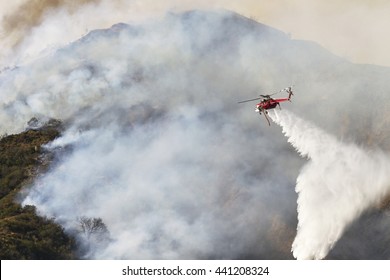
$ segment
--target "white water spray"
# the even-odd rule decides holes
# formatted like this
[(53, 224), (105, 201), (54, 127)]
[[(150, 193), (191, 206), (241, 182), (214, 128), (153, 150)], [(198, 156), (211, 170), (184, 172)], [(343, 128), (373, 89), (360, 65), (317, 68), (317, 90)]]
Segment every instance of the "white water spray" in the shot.
[(285, 110), (281, 111), (270, 112), (270, 116), (274, 122), (281, 126), (288, 140), (301, 156), (308, 157), (309, 161), (302, 169), (297, 179), (296, 188), (298, 195), (298, 221), (297, 234), (292, 246), (293, 255), (298, 259), (321, 259), (325, 257), (350, 223), (354, 221), (363, 211), (380, 202), (382, 198), (390, 193), (390, 158), (381, 151), (367, 151), (354, 144), (349, 144), (338, 141), (336, 138), (310, 123)]

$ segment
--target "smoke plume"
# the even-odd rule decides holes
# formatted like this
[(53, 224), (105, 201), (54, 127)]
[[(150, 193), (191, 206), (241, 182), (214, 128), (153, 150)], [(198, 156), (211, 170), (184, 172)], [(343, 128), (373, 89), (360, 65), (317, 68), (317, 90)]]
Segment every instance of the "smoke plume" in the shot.
[(168, 11), (183, 11), (195, 9), (213, 9), (218, 8), (231, 10), (270, 25), (291, 34), (295, 38), (316, 41), (338, 55), (345, 56), (356, 62), (363, 63), (374, 63), (378, 65), (390, 65), (390, 59), (388, 54), (389, 44), (387, 37), (389, 5), (387, 1), (379, 0), (369, 2), (362, 0), (326, 1), (292, 0), (288, 1), (248, 0), (237, 1), (229, 0), (215, 0), (211, 1), (203, 0), (194, 1), (190, 0), (134, 0), (130, 1), (122, 0), (17, 0), (0, 2), (0, 37), (2, 41), (0, 48), (0, 67), (9, 64), (21, 64), (28, 56), (35, 56), (45, 49), (66, 44), (76, 39), (90, 30), (101, 28), (106, 28), (118, 22), (133, 22), (140, 19), (148, 18), (162, 15)]
[(320, 259), (324, 258), (349, 225), (365, 210), (380, 203), (383, 198), (390, 193), (390, 161), (388, 156), (380, 151), (367, 151), (353, 144), (343, 143), (319, 128), (287, 111), (287, 110), (270, 112), (270, 117), (283, 128), (283, 132), (290, 143), (302, 157), (306, 157), (309, 161), (302, 169), (297, 179), (296, 190), (298, 194), (298, 222), (297, 235), (292, 246), (293, 255), (299, 259)]
[[(21, 64), (30, 56), (36, 56), (45, 49), (55, 45), (68, 43), (58, 39), (62, 36), (66, 38), (66, 33), (74, 33), (74, 27), (70, 27), (63, 18), (77, 18), (76, 14), (82, 10), (90, 9), (101, 0), (83, 0), (79, 1), (65, 0), (37, 0), (25, 1), (21, 1), (16, 1), (12, 5), (8, 4), (1, 4), (0, 38), (2, 39), (2, 45), (0, 49), (0, 66), (4, 66), (4, 64)], [(59, 23), (59, 20), (63, 22), (62, 27)]]
[(19, 7), (15, 9), (12, 13), (5, 15), (2, 21), (2, 25), (5, 33), (10, 34), (8, 33), (18, 32), (22, 33), (15, 43), (18, 43), (22, 38), (24, 33), (28, 33), (30, 29), (34, 28), (42, 23), (46, 15), (51, 11), (59, 8), (60, 7), (66, 8), (70, 11), (74, 11), (80, 6), (93, 2), (97, 2), (99, 0), (82, 0), (77, 2), (69, 0), (31, 0), (33, 1), (22, 2)]
[[(165, 19), (149, 22), (141, 26), (117, 25), (108, 30), (94, 31), (73, 44), (35, 62), (29, 66), (7, 72), (7, 80), (2, 91), (7, 98), (0, 117), (13, 125), (2, 127), (8, 131), (23, 129), (23, 120), (35, 115), (63, 119), (66, 127), (63, 135), (45, 147), (61, 156), (49, 172), (37, 180), (22, 204), (35, 204), (40, 214), (55, 218), (69, 233), (76, 234), (78, 217), (98, 217), (105, 223), (111, 238), (104, 243), (89, 244), (81, 257), (112, 259), (264, 258), (291, 258), (288, 249), (291, 244), (295, 220), (292, 184), (294, 169), (284, 175), (279, 160), (274, 158), (275, 145), (282, 140), (268, 138), (277, 131), (262, 132), (257, 118), (253, 118), (252, 109), (246, 114), (242, 114), (243, 106), (237, 106), (237, 92), (253, 92), (258, 85), (257, 76), (246, 70), (240, 73), (237, 69), (246, 69), (250, 59), (241, 57), (242, 47), (256, 39), (249, 32), (255, 30), (264, 49), (270, 48), (265, 38), (284, 37), (278, 32), (226, 11), (205, 13), (199, 12), (167, 15)], [(283, 162), (297, 162), (294, 153), (290, 152), (284, 157)], [(245, 84), (237, 81), (248, 80)]]

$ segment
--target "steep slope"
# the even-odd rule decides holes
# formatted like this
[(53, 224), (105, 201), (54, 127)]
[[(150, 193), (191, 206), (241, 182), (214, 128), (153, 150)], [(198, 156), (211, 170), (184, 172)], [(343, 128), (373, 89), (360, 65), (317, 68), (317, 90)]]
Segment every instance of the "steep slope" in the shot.
[(26, 192), (24, 188), (32, 183), (36, 176), (45, 172), (49, 154), (45, 154), (41, 146), (53, 140), (59, 136), (58, 123), (51, 123), (39, 129), (25, 131), (17, 135), (4, 136), (0, 141), (0, 248), (0, 259), (71, 259), (75, 257), (74, 252), (74, 241), (64, 233), (63, 228), (55, 223), (51, 220), (37, 215), (35, 207), (31, 206), (20, 207), (20, 191)]

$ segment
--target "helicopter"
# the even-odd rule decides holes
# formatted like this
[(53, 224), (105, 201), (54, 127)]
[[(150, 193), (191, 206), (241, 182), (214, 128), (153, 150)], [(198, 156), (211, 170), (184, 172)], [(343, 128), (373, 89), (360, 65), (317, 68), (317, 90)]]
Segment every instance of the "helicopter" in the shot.
[[(267, 118), (268, 111), (266, 110), (273, 109), (277, 106), (281, 109), (280, 104), (280, 102), (290, 101), (292, 95), (294, 95), (292, 90), (292, 86), (289, 86), (289, 87), (282, 89), (279, 91), (275, 93), (268, 95), (260, 95), (260, 97), (252, 99), (240, 101), (237, 103), (243, 103), (262, 99), (261, 102), (256, 104), (255, 111), (260, 113), (259, 114), (263, 113), (270, 127), (270, 122), (268, 116)], [(288, 97), (286, 98), (274, 99), (270, 97), (272, 96), (279, 93), (284, 91), (288, 93)]]

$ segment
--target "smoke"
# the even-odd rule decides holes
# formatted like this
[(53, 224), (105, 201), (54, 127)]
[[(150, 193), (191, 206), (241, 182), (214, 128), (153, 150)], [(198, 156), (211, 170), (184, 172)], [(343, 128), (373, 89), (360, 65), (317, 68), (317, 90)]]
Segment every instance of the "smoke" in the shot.
[(319, 128), (287, 111), (287, 110), (270, 112), (270, 117), (283, 128), (283, 132), (290, 143), (302, 157), (307, 157), (309, 161), (302, 169), (297, 179), (296, 190), (298, 194), (298, 223), (297, 234), (292, 246), (294, 257), (301, 259), (321, 259), (325, 257), (339, 239), (347, 227), (368, 208), (378, 205), (390, 192), (390, 161), (388, 155), (380, 151), (366, 150), (353, 144), (343, 143)]
[[(60, 40), (61, 36), (66, 36), (66, 31), (60, 28), (67, 28), (69, 33), (74, 33), (69, 30), (70, 27), (63, 18), (72, 17), (79, 11), (92, 4), (96, 4), (100, 0), (84, 0), (80, 1), (64, 0), (33, 0), (31, 1), (17, 1), (11, 5), (7, 4), (2, 4), (1, 27), (1, 32), (2, 46), (0, 50), (0, 56), (2, 64), (17, 64), (22, 63), (30, 56), (35, 56), (52, 45), (60, 43), (67, 43)], [(54, 24), (55, 17), (58, 23), (62, 20), (63, 25), (58, 24)]]
[[(2, 93), (5, 98), (1, 117), (5, 132), (23, 130), (25, 120), (35, 115), (63, 119), (66, 128), (62, 136), (44, 148), (58, 154), (58, 162), (54, 163), (51, 170), (36, 181), (22, 204), (34, 204), (41, 215), (52, 217), (70, 233), (77, 235), (79, 217), (100, 217), (110, 233), (108, 242), (89, 244), (82, 253), (84, 258), (116, 259), (283, 258), (292, 258), (288, 249), (291, 245), (295, 223), (293, 191), (291, 187), (296, 167), (285, 173), (279, 159), (274, 157), (279, 139), (272, 139), (276, 129), (265, 132), (250, 109), (237, 105), (237, 95), (254, 92), (259, 85), (256, 65), (245, 55), (240, 54), (256, 39), (265, 51), (269, 49), (267, 38), (279, 38), (282, 34), (232, 13), (220, 12), (169, 14), (162, 20), (151, 21), (140, 26), (117, 25), (108, 30), (95, 31), (69, 46), (26, 66), (4, 73)], [(283, 162), (298, 162), (293, 152), (286, 152)], [(252, 36), (253, 29), (259, 37)]]
[[(270, 199), (281, 190), (273, 189), (284, 184), (283, 180), (271, 183), (265, 177), (248, 174), (257, 172), (255, 159), (250, 160), (249, 149), (241, 150), (240, 146), (249, 145), (248, 140), (242, 139), (235, 132), (241, 132), (237, 125), (220, 123), (220, 127), (199, 115), (193, 107), (169, 116), (168, 120), (137, 127), (129, 132), (118, 131), (112, 127), (94, 130), (76, 137), (76, 151), (40, 180), (23, 204), (35, 204), (40, 212), (54, 217), (69, 230), (75, 229), (77, 216), (101, 217), (107, 225), (113, 240), (108, 247), (99, 250), (97, 246), (84, 257), (109, 259), (116, 258), (134, 259), (236, 258), (249, 253), (248, 246), (256, 246), (259, 251), (256, 255), (266, 257), (265, 240), (274, 217), (278, 213)], [(65, 138), (60, 138), (47, 148), (63, 147)], [(266, 151), (262, 149), (263, 157), (270, 158)]]
[(1, 23), (0, 28), (0, 37), (2, 40), (2, 44), (0, 48), (0, 68), (11, 67), (15, 65), (22, 65), (33, 61), (40, 57), (44, 57), (59, 48), (63, 47), (72, 42), (85, 35), (89, 32), (96, 29), (107, 28), (114, 24), (121, 22), (141, 22), (147, 19), (161, 17), (170, 10), (169, 6), (162, 3), (144, 1), (106, 0), (85, 0), (81, 1), (65, 0), (39, 0), (29, 1), (21, 0), (11, 4), (5, 3), (0, 4), (1, 11), (0, 12)]
[(334, 1), (318, 1), (298, 0), (288, 1), (246, 0), (242, 1), (222, 0), (207, 1), (175, 0), (158, 1), (154, 0), (85, 0), (81, 1), (63, 0), (19, 0), (17, 1), (3, 1), (0, 5), (0, 37), (2, 41), (0, 49), (0, 64), (1, 68), (8, 65), (23, 64), (26, 60), (30, 61), (42, 52), (64, 45), (75, 40), (89, 31), (99, 28), (106, 28), (118, 22), (134, 22), (162, 15), (169, 11), (183, 11), (195, 9), (213, 9), (217, 8), (231, 10), (275, 27), (291, 35), (295, 38), (315, 41), (337, 54), (359, 63), (373, 63), (379, 65), (390, 65), (390, 60), (388, 52), (390, 42), (387, 38), (388, 21), (387, 17), (390, 7), (387, 1), (381, 0), (367, 2), (362, 0)]
[(33, 0), (21, 3), (20, 3), (18, 8), (17, 8), (11, 13), (4, 16), (2, 23), (3, 28), (6, 33), (21, 32), (17, 39), (16, 44), (21, 40), (23, 36), (22, 34), (27, 32), (36, 26), (40, 25), (43, 21), (46, 14), (50, 13), (50, 11), (54, 10), (60, 7), (63, 7), (71, 11), (77, 10), (77, 6), (81, 6), (92, 2), (96, 2), (99, 0), (84, 0), (75, 2), (70, 0)]

